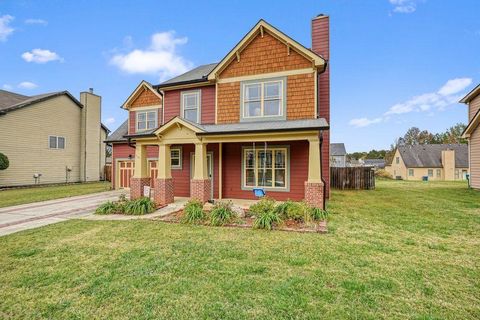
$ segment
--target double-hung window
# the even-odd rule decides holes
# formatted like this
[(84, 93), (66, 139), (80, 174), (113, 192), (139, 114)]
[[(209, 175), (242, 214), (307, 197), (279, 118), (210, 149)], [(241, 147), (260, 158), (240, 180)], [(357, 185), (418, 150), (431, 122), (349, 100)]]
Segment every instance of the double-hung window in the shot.
[(242, 83), (241, 90), (242, 99), (241, 114), (241, 121), (252, 121), (266, 119), (266, 120), (277, 119), (285, 119), (285, 84), (286, 80), (283, 78), (279, 78), (261, 81), (250, 81)]
[(433, 169), (428, 169), (428, 177), (433, 177)]
[(49, 136), (49, 148), (52, 149), (65, 149), (65, 137), (57, 136)]
[(194, 91), (190, 91), (182, 92), (182, 117), (187, 120), (197, 123), (200, 123), (200, 102), (201, 98), (199, 89)]
[(181, 148), (171, 148), (171, 168), (174, 169), (181, 169), (182, 167), (182, 155)]
[(157, 121), (158, 117), (157, 110), (148, 110), (144, 111), (137, 111), (136, 114), (136, 127), (137, 131), (141, 131), (152, 130), (156, 128), (157, 128)]
[(274, 147), (276, 148), (260, 149), (244, 149), (243, 174), (244, 178), (243, 187), (248, 188), (262, 187), (278, 189), (287, 189), (288, 185), (288, 167), (287, 165), (288, 149), (284, 147)]
[(409, 169), (409, 176), (414, 176), (414, 169)]

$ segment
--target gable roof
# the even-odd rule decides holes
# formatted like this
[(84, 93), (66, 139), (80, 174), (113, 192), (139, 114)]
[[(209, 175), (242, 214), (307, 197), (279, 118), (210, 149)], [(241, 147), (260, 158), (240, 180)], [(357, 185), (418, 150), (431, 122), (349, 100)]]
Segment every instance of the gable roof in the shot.
[(162, 99), (162, 95), (154, 89), (154, 87), (148, 82), (144, 80), (143, 79), (140, 83), (130, 95), (127, 99), (122, 105), (121, 108), (126, 109), (129, 107), (129, 103), (133, 102), (144, 90), (149, 90), (156, 95), (160, 99)]
[(26, 96), (4, 90), (0, 90), (0, 114), (4, 114), (11, 111), (32, 105), (33, 104), (53, 98), (61, 95), (65, 95), (81, 108), (84, 106), (74, 97), (67, 91), (62, 91), (43, 94), (32, 96)]
[(333, 156), (344, 156), (347, 154), (346, 149), (344, 143), (330, 143), (330, 155)]
[(128, 134), (128, 119), (127, 119), (111, 134), (109, 135), (105, 141), (106, 142), (120, 142), (127, 141), (127, 138), (123, 137)]
[(262, 34), (266, 31), (279, 40), (283, 42), (288, 46), (291, 47), (306, 58), (312, 61), (315, 66), (325, 66), (326, 62), (324, 58), (307, 48), (288, 36), (265, 21), (262, 18), (237, 44), (215, 67), (208, 75), (208, 80), (213, 80), (216, 78), (216, 74), (221, 72), (235, 57), (237, 53), (240, 53), (250, 42), (254, 38), (259, 34)]
[(187, 84), (199, 82), (208, 81), (208, 74), (216, 67), (218, 63), (213, 63), (209, 64), (201, 65), (195, 68), (180, 75), (163, 82), (160, 84), (153, 87), (157, 88), (162, 88), (177, 85)]
[(474, 88), (464, 97), (458, 102), (463, 103), (467, 103), (469, 102), (479, 95), (480, 95), (480, 84)]
[(469, 138), (472, 133), (473, 133), (480, 123), (480, 108), (475, 114), (472, 119), (467, 126), (462, 134), (462, 138)]
[(441, 168), (442, 166), (441, 152), (444, 150), (455, 150), (455, 166), (461, 168), (468, 168), (468, 146), (465, 144), (428, 144), (426, 145), (411, 145), (399, 146), (398, 150), (407, 168)]

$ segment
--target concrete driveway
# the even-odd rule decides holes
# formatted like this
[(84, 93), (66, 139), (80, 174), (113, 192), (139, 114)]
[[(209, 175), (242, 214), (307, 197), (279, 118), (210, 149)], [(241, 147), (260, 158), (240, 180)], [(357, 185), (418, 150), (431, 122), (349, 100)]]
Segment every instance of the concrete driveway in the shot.
[(87, 215), (91, 215), (97, 206), (102, 203), (111, 200), (117, 200), (120, 195), (126, 192), (122, 190), (111, 191), (72, 197), (58, 199), (15, 206), (0, 208), (0, 236), (9, 234), (23, 230), (30, 229), (42, 226), (67, 220), (73, 218), (78, 218)]

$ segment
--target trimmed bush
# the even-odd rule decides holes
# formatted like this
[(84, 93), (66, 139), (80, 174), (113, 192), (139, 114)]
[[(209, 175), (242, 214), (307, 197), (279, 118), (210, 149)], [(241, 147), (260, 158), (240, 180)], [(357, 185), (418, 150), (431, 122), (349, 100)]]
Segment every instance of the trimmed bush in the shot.
[(264, 211), (260, 213), (256, 216), (254, 221), (253, 223), (253, 227), (257, 229), (261, 229), (272, 230), (274, 226), (276, 226), (282, 222), (282, 220), (279, 214), (274, 210), (267, 210), (269, 211)]
[(249, 208), (248, 212), (249, 216), (262, 214), (263, 213), (271, 211), (275, 211), (275, 209), (276, 203), (274, 199), (268, 197), (264, 197), (251, 206)]
[(4, 170), (8, 168), (9, 166), (9, 160), (7, 156), (2, 153), (0, 153), (0, 170)]
[(136, 200), (126, 202), (125, 207), (124, 213), (128, 215), (142, 215), (150, 213), (154, 211), (156, 207), (154, 202), (149, 198), (145, 197), (142, 197)]
[(184, 216), (182, 222), (190, 224), (194, 224), (199, 222), (205, 219), (205, 213), (203, 210), (203, 204), (199, 201), (195, 199), (194, 199), (187, 202), (184, 208)]
[(223, 225), (230, 222), (236, 215), (234, 211), (232, 209), (232, 203), (230, 202), (223, 202), (221, 201), (216, 203), (210, 213), (210, 224), (214, 226), (218, 226)]

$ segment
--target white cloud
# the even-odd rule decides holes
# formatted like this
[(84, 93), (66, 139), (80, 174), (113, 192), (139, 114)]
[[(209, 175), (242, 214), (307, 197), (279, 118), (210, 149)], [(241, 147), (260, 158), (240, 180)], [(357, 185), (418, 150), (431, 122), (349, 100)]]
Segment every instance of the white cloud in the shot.
[(24, 81), (18, 84), (19, 89), (20, 88), (27, 89), (33, 89), (38, 87), (38, 85), (32, 82), (26, 81)]
[(23, 22), (25, 22), (25, 24), (36, 25), (41, 25), (45, 26), (48, 25), (48, 21), (41, 19), (27, 19)]
[(11, 22), (13, 21), (14, 17), (9, 15), (2, 15), (4, 16), (0, 16), (0, 41), (6, 41), (8, 37), (8, 36), (12, 34), (14, 30), (10, 25)]
[(1, 87), (5, 90), (12, 90), (13, 88), (13, 86), (9, 84), (5, 84)]
[(363, 118), (352, 119), (349, 124), (355, 127), (363, 127), (389, 120), (393, 116), (397, 116), (413, 112), (428, 112), (429, 115), (433, 115), (435, 111), (441, 111), (450, 106), (457, 103), (463, 95), (463, 91), (472, 83), (472, 78), (456, 78), (447, 81), (440, 89), (435, 92), (427, 93), (412, 97), (406, 101), (392, 105), (382, 116), (373, 119)]
[(62, 58), (55, 52), (45, 49), (40, 49), (36, 48), (29, 52), (23, 52), (22, 57), (25, 61), (30, 62), (39, 63), (41, 64), (49, 62), (59, 60), (57, 61), (63, 62), (63, 58)]
[(116, 122), (116, 119), (112, 117), (110, 117), (105, 120), (105, 124), (112, 124)]
[(403, 13), (407, 14), (412, 13), (416, 11), (416, 4), (417, 6), (416, 0), (389, 0), (390, 4), (394, 5), (393, 12), (399, 13)]
[(382, 120), (382, 118), (369, 119), (364, 117), (365, 118), (359, 118), (350, 120), (349, 124), (353, 126), (358, 128), (360, 127), (364, 127), (368, 126), (372, 124), (380, 123)]
[[(187, 71), (192, 67), (192, 63), (181, 56), (177, 52), (177, 46), (184, 45), (189, 40), (185, 37), (177, 38), (174, 31), (169, 31), (152, 34), (150, 46), (146, 50), (136, 49), (124, 54), (116, 54), (111, 58), (110, 63), (125, 72), (133, 74), (158, 74), (161, 81)], [(133, 43), (131, 37), (125, 41), (129, 44)]]
[(455, 94), (462, 91), (468, 87), (472, 82), (472, 78), (455, 78), (457, 79), (448, 80), (446, 84), (438, 91), (438, 94), (445, 96)]

